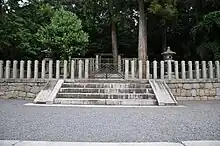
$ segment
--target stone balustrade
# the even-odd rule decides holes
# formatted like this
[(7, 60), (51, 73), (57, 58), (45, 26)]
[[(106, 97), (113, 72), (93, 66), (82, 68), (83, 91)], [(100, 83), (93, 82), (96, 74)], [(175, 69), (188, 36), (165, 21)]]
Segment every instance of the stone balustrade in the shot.
[[(141, 60), (133, 59), (126, 59), (115, 66), (117, 71), (124, 75), (125, 79), (154, 79), (177, 80), (184, 80), (188, 79), (192, 80), (209, 79), (220, 79), (220, 66), (219, 61), (211, 62), (213, 61), (200, 61), (202, 62), (196, 61), (180, 61), (182, 62), (174, 61), (164, 61), (156, 62), (158, 61), (149, 62), (151, 61), (142, 62)], [(94, 59), (77, 59), (69, 61), (65, 60), (64, 61), (56, 60), (58, 61), (49, 60), (37, 61), (39, 60), (31, 61), (32, 60), (24, 61), (8, 61), (0, 61), (0, 79), (11, 79), (9, 78), (17, 79), (15, 78), (24, 79), (51, 79), (55, 78), (58, 79), (62, 78), (67, 79), (86, 79), (90, 78), (90, 75), (95, 73), (102, 68), (102, 65), (99, 65), (100, 61), (97, 60), (98, 58)], [(143, 75), (144, 72), (143, 69), (146, 69), (146, 74)]]

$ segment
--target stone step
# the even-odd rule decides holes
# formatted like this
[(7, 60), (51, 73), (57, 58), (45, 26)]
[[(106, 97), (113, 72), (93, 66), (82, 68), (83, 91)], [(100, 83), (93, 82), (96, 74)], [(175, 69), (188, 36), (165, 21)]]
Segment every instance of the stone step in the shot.
[(81, 105), (117, 105), (134, 106), (150, 106), (157, 105), (157, 103), (156, 99), (80, 99), (64, 98), (56, 98), (54, 102), (56, 104), (64, 104)]
[(150, 93), (137, 93), (133, 94), (125, 93), (110, 93), (112, 94), (106, 93), (58, 93), (56, 97), (57, 98), (73, 98), (84, 99), (82, 98), (87, 99), (148, 99), (150, 98), (155, 99), (155, 95)]
[(150, 88), (123, 88), (125, 89), (121, 88), (61, 88), (59, 92), (62, 93), (153, 93), (153, 90)]
[(64, 84), (63, 82), (62, 88), (72, 87), (73, 89), (73, 87), (78, 88), (151, 88), (150, 84), (146, 84), (134, 83), (69, 83), (65, 82)]
[(132, 80), (116, 79), (84, 79), (68, 80), (69, 79), (65, 80), (65, 83), (128, 83), (126, 84), (133, 83), (147, 84), (150, 82), (147, 80)]

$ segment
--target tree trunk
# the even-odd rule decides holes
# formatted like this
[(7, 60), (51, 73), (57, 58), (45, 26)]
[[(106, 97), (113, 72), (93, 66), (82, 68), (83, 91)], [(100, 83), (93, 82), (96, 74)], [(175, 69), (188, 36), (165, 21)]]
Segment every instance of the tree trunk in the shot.
[(144, 6), (144, 0), (138, 0), (139, 10), (139, 15), (140, 13), (139, 20), (139, 34), (138, 51), (138, 56), (139, 60), (142, 60), (143, 64), (143, 76), (145, 79), (146, 75), (146, 68), (147, 52), (147, 29), (145, 13)]
[(108, 2), (109, 6), (109, 10), (111, 22), (111, 32), (112, 46), (113, 62), (115, 64), (117, 64), (118, 60), (118, 53), (117, 40), (116, 25), (115, 21), (114, 21), (113, 6), (113, 0), (109, 0)]
[(166, 51), (167, 47), (167, 29), (166, 25), (163, 25), (162, 32), (162, 53)]

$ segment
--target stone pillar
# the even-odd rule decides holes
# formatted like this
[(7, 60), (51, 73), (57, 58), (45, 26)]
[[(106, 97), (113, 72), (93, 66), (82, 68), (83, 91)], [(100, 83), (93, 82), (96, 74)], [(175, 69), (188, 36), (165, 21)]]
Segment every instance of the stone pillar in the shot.
[(78, 78), (81, 79), (82, 79), (82, 67), (83, 63), (82, 60), (79, 60), (78, 65), (79, 65), (78, 68), (79, 68), (78, 73)]
[(189, 70), (188, 68), (189, 72), (189, 79), (193, 79), (193, 74), (192, 65), (192, 61), (188, 61), (188, 66)]
[(45, 69), (46, 61), (44, 60), (42, 60), (42, 64), (41, 77), (43, 80), (45, 77)]
[(195, 62), (196, 70), (196, 79), (200, 79), (200, 74), (199, 65), (199, 61), (197, 61)]
[(118, 71), (120, 74), (121, 70), (121, 55), (118, 55)]
[(22, 59), (20, 62), (20, 79), (23, 79), (24, 77), (24, 61)]
[(202, 61), (202, 75), (203, 79), (207, 79), (207, 72), (206, 65), (206, 61)]
[(181, 73), (182, 79), (186, 79), (186, 74), (185, 65), (185, 61), (181, 61), (181, 71), (182, 75)]
[(125, 62), (125, 79), (128, 79), (129, 73), (129, 60), (126, 59)]
[(88, 79), (89, 77), (89, 59), (86, 59), (85, 62), (85, 79)]
[(74, 79), (75, 77), (75, 61), (73, 59), (71, 62), (71, 79)]
[(179, 70), (178, 61), (176, 61), (174, 62), (175, 68), (175, 78), (178, 79), (179, 79)]
[(13, 63), (13, 77), (14, 79), (17, 78), (17, 67), (18, 61), (14, 60)]
[(53, 77), (53, 60), (49, 60), (49, 79), (52, 79)]
[(137, 69), (137, 63), (138, 65), (137, 61), (138, 62), (137, 58), (132, 59), (134, 60), (134, 68), (135, 66), (134, 71), (136, 75)]
[(146, 64), (146, 79), (150, 79), (150, 63), (147, 59)]
[(0, 60), (0, 79), (3, 78), (3, 69), (4, 71), (3, 66), (3, 62), (4, 61)]
[(6, 62), (6, 71), (5, 75), (6, 79), (9, 79), (10, 77), (10, 63), (11, 63), (8, 59)]
[(172, 67), (171, 60), (169, 60), (167, 61), (168, 65), (168, 79), (171, 80), (172, 78)]
[(220, 79), (220, 65), (219, 61), (215, 61), (216, 71), (216, 75), (217, 79)]
[(143, 74), (142, 69), (143, 69), (142, 64), (142, 60), (139, 60), (139, 79), (142, 79)]
[(210, 61), (208, 62), (209, 66), (209, 78), (212, 79), (213, 79), (213, 65), (212, 61)]
[(96, 60), (95, 62), (96, 70), (100, 69), (99, 68), (99, 55), (96, 55)]
[(164, 79), (164, 61), (160, 61), (160, 78), (163, 79)]
[(64, 73), (63, 76), (65, 80), (67, 77), (67, 68), (68, 64), (67, 60), (64, 60)]
[(56, 62), (56, 79), (59, 79), (60, 77), (60, 61), (58, 59)]
[(153, 61), (153, 79), (157, 79), (157, 61), (155, 61), (157, 60)]
[(131, 62), (131, 73), (132, 79), (135, 79), (135, 64), (133, 59)]
[(31, 61), (29, 59), (27, 62), (27, 79), (30, 79), (31, 77)]
[(38, 77), (38, 67), (39, 61), (37, 60), (35, 60), (34, 67), (34, 79), (37, 79)]

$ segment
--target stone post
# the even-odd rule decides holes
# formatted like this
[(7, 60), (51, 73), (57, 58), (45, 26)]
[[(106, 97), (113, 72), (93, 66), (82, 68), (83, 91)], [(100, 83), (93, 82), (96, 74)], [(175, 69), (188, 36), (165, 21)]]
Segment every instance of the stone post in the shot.
[(45, 69), (46, 61), (44, 60), (42, 60), (42, 64), (41, 77), (43, 80), (45, 77)]
[(73, 59), (71, 62), (71, 79), (74, 79), (75, 77), (75, 61)]
[(136, 75), (137, 69), (137, 63), (138, 65), (137, 60), (138, 62), (137, 58), (132, 59), (134, 60), (134, 68), (135, 66), (134, 71)]
[(67, 71), (68, 61), (66, 60), (64, 60), (64, 73), (63, 76), (65, 80), (67, 77)]
[(206, 65), (206, 61), (202, 61), (202, 75), (203, 79), (207, 79), (207, 72)]
[(0, 79), (3, 78), (3, 69), (4, 71), (3, 66), (3, 62), (4, 61), (0, 60)]
[(168, 65), (168, 79), (171, 80), (172, 78), (172, 67), (171, 60), (169, 60), (167, 61)]
[(181, 61), (181, 69), (182, 75), (181, 73), (182, 79), (186, 79), (186, 74), (185, 65), (185, 61)]
[(157, 61), (155, 59), (153, 62), (153, 79), (157, 79)]
[(199, 65), (199, 61), (197, 61), (195, 62), (196, 70), (196, 79), (200, 79), (200, 74)]
[(125, 79), (128, 79), (129, 73), (129, 60), (126, 59), (125, 62)]
[(53, 60), (49, 60), (49, 79), (52, 79), (53, 77)]
[(10, 78), (10, 63), (11, 63), (8, 59), (6, 62), (6, 71), (5, 75), (6, 79)]
[(57, 60), (56, 63), (56, 79), (59, 79), (60, 77), (60, 60)]
[(178, 61), (176, 61), (174, 62), (175, 68), (175, 78), (178, 79), (179, 79), (179, 72)]
[(135, 79), (135, 67), (134, 60), (132, 60), (131, 63), (131, 73), (132, 79)]
[(22, 59), (20, 62), (20, 79), (23, 79), (24, 77), (24, 61)]
[(217, 79), (220, 79), (220, 65), (219, 61), (215, 61), (216, 71), (216, 75)]
[(17, 78), (17, 67), (18, 61), (14, 60), (13, 63), (13, 77), (14, 79)]
[(82, 67), (83, 63), (82, 60), (79, 60), (78, 64), (79, 62), (78, 66), (79, 64), (78, 69), (79, 67), (78, 74), (78, 78), (81, 79), (82, 79)]
[(208, 62), (209, 66), (209, 78), (212, 79), (213, 79), (213, 65), (212, 61), (210, 61)]
[(139, 60), (139, 79), (142, 79), (143, 74), (142, 69), (142, 60)]
[(38, 77), (38, 67), (39, 61), (37, 60), (35, 60), (34, 67), (34, 79), (37, 79)]
[(31, 61), (29, 59), (27, 62), (27, 79), (30, 79), (31, 77)]
[(164, 61), (160, 61), (160, 78), (163, 79), (164, 79)]
[(146, 64), (146, 79), (150, 79), (150, 63), (147, 59)]
[(121, 70), (121, 55), (118, 55), (118, 71), (120, 74)]
[(100, 69), (99, 68), (99, 55), (96, 55), (95, 66), (96, 66), (96, 70)]
[(86, 59), (85, 62), (85, 79), (88, 79), (89, 77), (89, 59)]
[(188, 61), (188, 66), (189, 70), (188, 68), (189, 72), (189, 79), (193, 79), (193, 74), (192, 65), (192, 61)]

